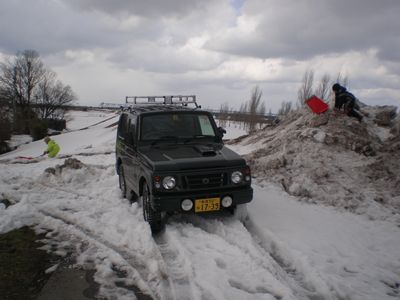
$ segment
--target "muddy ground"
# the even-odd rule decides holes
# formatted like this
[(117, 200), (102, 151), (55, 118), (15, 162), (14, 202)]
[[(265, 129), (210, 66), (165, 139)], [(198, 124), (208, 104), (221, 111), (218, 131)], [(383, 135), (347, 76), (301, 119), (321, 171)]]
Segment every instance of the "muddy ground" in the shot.
[(49, 254), (42, 250), (36, 249), (44, 245), (37, 241), (44, 237), (42, 236), (37, 236), (33, 230), (28, 227), (25, 227), (0, 235), (0, 294), (2, 299), (35, 299), (49, 278), (51, 274), (46, 274), (45, 271), (56, 263), (57, 257)]
[[(41, 240), (45, 239), (45, 233), (40, 235), (36, 235), (34, 230), (28, 227), (24, 227), (4, 234), (0, 234), (0, 300), (74, 300), (105, 299), (98, 296), (99, 285), (94, 280), (94, 275), (95, 271), (91, 269), (86, 270), (73, 267), (74, 261), (71, 255), (65, 257), (61, 257), (43, 250), (37, 249), (43, 246)], [(151, 300), (151, 297), (147, 296), (135, 287), (129, 287), (138, 300)], [(55, 264), (59, 267), (54, 268)]]
[[(0, 235), (0, 299), (5, 300), (56, 299), (94, 299), (97, 292), (97, 286), (93, 279), (93, 271), (80, 270), (71, 268), (71, 263), (68, 257), (63, 258), (39, 249), (43, 244), (39, 241), (44, 239), (44, 234), (38, 235), (28, 226)], [(45, 272), (55, 265), (59, 265), (58, 269), (51, 272)]]

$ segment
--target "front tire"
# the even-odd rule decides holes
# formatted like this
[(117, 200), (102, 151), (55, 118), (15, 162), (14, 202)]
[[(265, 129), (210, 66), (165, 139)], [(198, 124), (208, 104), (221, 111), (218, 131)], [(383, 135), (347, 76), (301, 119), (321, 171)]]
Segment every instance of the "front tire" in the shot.
[(151, 205), (150, 191), (149, 190), (148, 186), (145, 182), (143, 185), (142, 201), (143, 211), (144, 220), (148, 222), (150, 226), (152, 233), (156, 233), (161, 231), (164, 227), (164, 221), (163, 223), (161, 212), (159, 212), (153, 209)]

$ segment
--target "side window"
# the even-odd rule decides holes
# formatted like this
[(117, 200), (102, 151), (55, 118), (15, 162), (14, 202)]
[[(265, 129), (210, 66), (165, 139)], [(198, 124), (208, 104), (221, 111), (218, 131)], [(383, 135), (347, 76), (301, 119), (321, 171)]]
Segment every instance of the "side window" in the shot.
[(126, 141), (129, 145), (134, 145), (135, 141), (136, 133), (136, 117), (132, 117), (129, 121), (127, 126), (127, 130)]
[(215, 135), (214, 130), (210, 121), (209, 117), (206, 115), (199, 115), (199, 121), (202, 135), (210, 136), (214, 136)]
[(118, 136), (124, 138), (126, 138), (125, 137), (127, 130), (127, 116), (126, 114), (122, 114), (119, 121), (118, 128)]

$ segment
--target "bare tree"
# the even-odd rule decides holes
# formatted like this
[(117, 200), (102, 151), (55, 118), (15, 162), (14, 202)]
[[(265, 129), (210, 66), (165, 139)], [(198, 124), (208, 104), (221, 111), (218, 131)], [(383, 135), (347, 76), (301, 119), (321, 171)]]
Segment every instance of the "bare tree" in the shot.
[(340, 84), (341, 86), (345, 87), (349, 86), (348, 85), (349, 80), (348, 75), (344, 75), (340, 72), (339, 72), (336, 79), (336, 82)]
[(308, 70), (304, 73), (301, 85), (298, 91), (298, 106), (302, 108), (305, 104), (305, 100), (309, 99), (313, 94), (313, 93), (314, 71), (310, 69), (311, 70)]
[(292, 102), (288, 101), (289, 102), (284, 101), (281, 103), (281, 107), (278, 111), (278, 115), (283, 116), (287, 115), (292, 109)]
[(261, 90), (257, 85), (253, 90), (249, 104), (249, 109), (251, 118), (250, 125), (250, 131), (253, 131), (256, 127), (257, 124), (261, 122), (264, 117), (265, 113), (265, 105), (264, 101), (261, 100), (262, 94)]
[(239, 115), (238, 120), (242, 123), (243, 127), (244, 130), (248, 130), (248, 118), (247, 111), (248, 103), (246, 102), (244, 103), (242, 103), (239, 111)]
[(219, 125), (223, 127), (227, 126), (226, 125), (226, 123), (229, 117), (229, 113), (231, 110), (228, 103), (226, 102), (222, 104), (221, 103), (219, 114)]
[(246, 121), (248, 125), (248, 129), (250, 132), (255, 130), (256, 126), (264, 116), (265, 114), (265, 103), (261, 100), (262, 94), (263, 94), (261, 89), (257, 86), (255, 87), (254, 87), (251, 93), (251, 97), (246, 106), (247, 119)]
[(329, 97), (330, 93), (330, 88), (331, 80), (329, 74), (325, 73), (322, 77), (315, 92), (315, 95), (321, 99), (325, 100), (327, 101)]
[(14, 129), (24, 133), (29, 133), (32, 121), (38, 118), (32, 110), (31, 106), (37, 86), (42, 79), (46, 71), (38, 53), (33, 50), (27, 50), (18, 53), (13, 57), (0, 64), (0, 88), (2, 96), (4, 97), (13, 104), (13, 110), (14, 120), (13, 125)]
[(56, 75), (53, 71), (48, 71), (41, 82), (39, 84), (35, 96), (36, 110), (41, 119), (50, 119), (48, 118), (58, 119), (63, 118), (65, 111), (64, 106), (72, 103), (76, 100), (76, 96), (69, 85), (65, 86), (60, 81), (56, 79)]
[(9, 118), (10, 114), (9, 109), (10, 111), (10, 106), (9, 106), (7, 101), (3, 100), (5, 99), (0, 96), (0, 154), (1, 154), (8, 151), (9, 149), (8, 144), (7, 146), (6, 140), (10, 139), (11, 135), (11, 128), (12, 124), (10, 119)]
[(0, 82), (1, 88), (5, 94), (19, 105), (22, 106), (29, 106), (32, 102), (35, 89), (44, 76), (46, 71), (38, 53), (33, 50), (27, 50), (18, 53), (15, 57), (9, 59), (4, 63), (0, 63)]
[(39, 126), (43, 127), (43, 122), (39, 119), (51, 117), (65, 113), (59, 108), (70, 103), (76, 99), (76, 98), (70, 86), (64, 86), (56, 77), (55, 73), (46, 69), (37, 51), (31, 50), (25, 50), (8, 59), (4, 63), (0, 63), (0, 98), (5, 101), (12, 104), (13, 124), (13, 131), (24, 133), (31, 133), (34, 128)]
[[(311, 97), (313, 93), (318, 97), (328, 102), (333, 100), (333, 92), (332, 94), (331, 86), (333, 83), (329, 74), (325, 73), (321, 78), (316, 89), (313, 91), (314, 77), (314, 72), (311, 68), (304, 73), (301, 84), (300, 88), (298, 90), (298, 98), (297, 107), (302, 107), (305, 105), (305, 101)], [(349, 79), (347, 75), (343, 75), (340, 71), (336, 78), (336, 82), (345, 87), (347, 87)], [(284, 113), (286, 103), (283, 102), (279, 111)]]

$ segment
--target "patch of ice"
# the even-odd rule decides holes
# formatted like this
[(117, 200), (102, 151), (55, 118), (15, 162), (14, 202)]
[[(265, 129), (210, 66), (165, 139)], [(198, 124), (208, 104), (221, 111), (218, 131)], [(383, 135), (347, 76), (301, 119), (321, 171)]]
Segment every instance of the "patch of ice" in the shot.
[(59, 265), (60, 264), (57, 264), (45, 270), (45, 274), (54, 273), (52, 272), (56, 271)]

